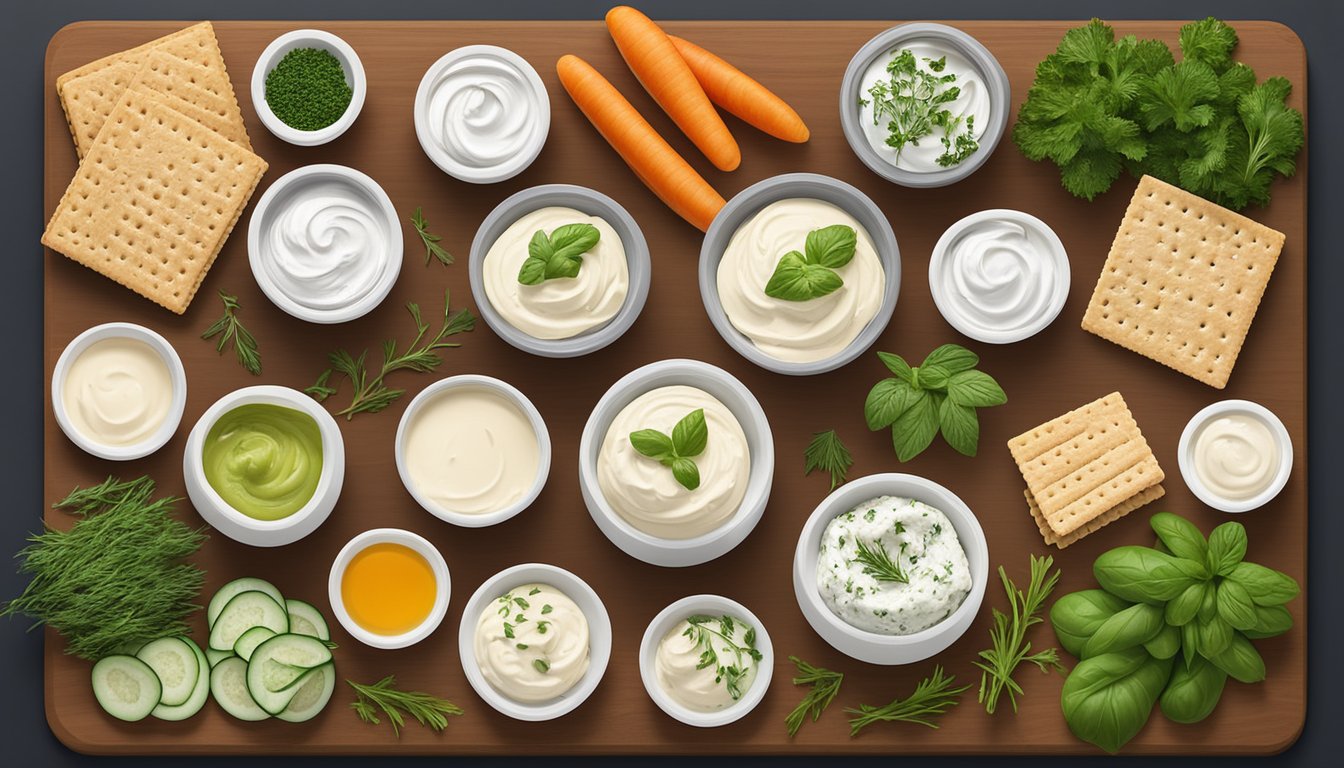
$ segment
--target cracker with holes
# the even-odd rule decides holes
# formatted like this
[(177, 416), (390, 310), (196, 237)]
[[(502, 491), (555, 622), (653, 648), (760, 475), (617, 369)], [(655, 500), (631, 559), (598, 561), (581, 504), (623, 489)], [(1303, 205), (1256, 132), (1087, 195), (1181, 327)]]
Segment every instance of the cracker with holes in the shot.
[(42, 244), (114, 280), (180, 315), (185, 311), (268, 166), (256, 154), (169, 107), (162, 96), (128, 89), (83, 160), (42, 235)]
[(1116, 391), (1009, 440), (1008, 447), (1025, 480), (1027, 505), (1046, 542), (1062, 549), (1161, 496), (1164, 474), (1121, 395)]
[(1144, 176), (1134, 193), (1082, 321), (1083, 329), (1221, 390), (1226, 385), (1283, 246), (1284, 234), (1152, 177)]

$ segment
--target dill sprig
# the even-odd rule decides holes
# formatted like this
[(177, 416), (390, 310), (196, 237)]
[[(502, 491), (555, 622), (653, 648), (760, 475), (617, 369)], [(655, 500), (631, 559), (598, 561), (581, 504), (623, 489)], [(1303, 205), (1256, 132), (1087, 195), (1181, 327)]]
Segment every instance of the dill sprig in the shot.
[(336, 413), (351, 420), (356, 413), (375, 413), (384, 409), (404, 394), (405, 390), (388, 387), (383, 381), (390, 374), (403, 369), (422, 373), (434, 371), (443, 362), (436, 350), (459, 347), (459, 343), (444, 341), (449, 337), (473, 330), (476, 317), (468, 310), (450, 312), (449, 297), (445, 291), (443, 325), (434, 336), (426, 340), (430, 326), (422, 320), (420, 308), (415, 302), (408, 302), (406, 306), (417, 327), (417, 333), (405, 352), (398, 352), (396, 339), (384, 341), (382, 366), (371, 376), (366, 363), (367, 349), (356, 358), (343, 348), (329, 354), (329, 366), (305, 392), (321, 403), (339, 391), (331, 382), (333, 374), (346, 376), (354, 390), (351, 403)]
[(1054, 561), (1050, 555), (1042, 558), (1030, 555), (1030, 584), (1025, 592), (1017, 588), (1000, 565), (998, 571), (1008, 597), (1009, 611), (1007, 615), (996, 608), (992, 610), (994, 625), (991, 629), (992, 648), (978, 652), (982, 661), (974, 662), (983, 672), (977, 700), (984, 705), (988, 714), (993, 714), (1002, 693), (1007, 690), (1014, 713), (1017, 710), (1016, 696), (1024, 692), (1013, 678), (1014, 671), (1024, 661), (1034, 663), (1044, 674), (1054, 669), (1063, 671), (1054, 647), (1032, 654), (1032, 644), (1025, 641), (1026, 632), (1033, 626), (1044, 621), (1039, 612), (1042, 605), (1054, 589), (1060, 577), (1059, 569), (1049, 573)]
[(838, 693), (843, 682), (844, 674), (823, 668), (816, 667), (792, 655), (788, 659), (797, 667), (798, 673), (792, 680), (793, 685), (808, 685), (812, 686), (798, 705), (790, 713), (785, 720), (788, 734), (791, 738), (796, 735), (809, 714), (814, 722), (819, 718), (821, 714), (832, 702)]
[(893, 561), (880, 541), (870, 548), (862, 539), (856, 537), (857, 552), (855, 561), (863, 565), (863, 573), (871, 576), (879, 582), (885, 582), (908, 583), (908, 577), (895, 561)]
[(357, 699), (349, 705), (364, 722), (376, 725), (381, 723), (378, 712), (384, 713), (398, 738), (405, 721), (402, 711), (413, 717), (422, 725), (439, 732), (447, 726), (447, 715), (460, 716), (464, 711), (452, 702), (424, 692), (398, 690), (395, 686), (395, 676), (390, 675), (371, 685), (360, 684), (348, 679), (345, 681), (356, 691)]
[(429, 265), (432, 259), (436, 259), (445, 266), (454, 263), (454, 257), (439, 244), (441, 236), (427, 231), (428, 223), (424, 218), (421, 207), (417, 207), (411, 221), (426, 250), (425, 265)]
[(932, 676), (921, 681), (911, 695), (903, 700), (897, 699), (881, 707), (862, 705), (857, 709), (847, 708), (846, 712), (856, 716), (850, 719), (851, 737), (857, 735), (863, 728), (878, 722), (900, 721), (920, 724), (935, 729), (939, 727), (935, 719), (956, 705), (961, 694), (969, 689), (969, 685), (952, 688), (956, 677), (944, 674), (943, 667), (935, 666)]
[(831, 481), (830, 489), (834, 490), (837, 486), (845, 482), (847, 473), (853, 462), (851, 453), (839, 438), (834, 429), (815, 433), (804, 451), (805, 465), (805, 475), (809, 475), (815, 470), (820, 469), (829, 473)]
[[(750, 671), (751, 663), (759, 663), (763, 658), (755, 643), (756, 637), (755, 628), (747, 627), (740, 643), (735, 639), (736, 621), (729, 616), (692, 615), (685, 620), (690, 624), (682, 634), (694, 641), (701, 652), (696, 669), (715, 667), (716, 675), (715, 682), (724, 684), (732, 700), (739, 700), (742, 694), (741, 683)], [(719, 638), (724, 650), (734, 655), (730, 663), (724, 663), (713, 644), (715, 636)]]
[(152, 498), (156, 486), (149, 476), (126, 482), (110, 477), (100, 485), (76, 489), (52, 507), (81, 516), (67, 532), (50, 528), (29, 537), (29, 545), (19, 552), (20, 572), (33, 574), (23, 593), (0, 608), (0, 616), (24, 615), (61, 633), (67, 640), (66, 652), (87, 659), (96, 659), (158, 637), (189, 633), (185, 617), (200, 607), (194, 603), (204, 583), (204, 572), (184, 560), (196, 552), (207, 536), (200, 530), (193, 529), (171, 516), (176, 497)]
[(216, 347), (217, 353), (222, 354), (230, 341), (232, 341), (239, 364), (253, 375), (260, 375), (262, 371), (260, 358), (255, 338), (242, 324), (237, 315), (240, 308), (237, 297), (218, 291), (224, 306), (224, 314), (202, 333), (201, 338), (207, 340), (219, 335)]

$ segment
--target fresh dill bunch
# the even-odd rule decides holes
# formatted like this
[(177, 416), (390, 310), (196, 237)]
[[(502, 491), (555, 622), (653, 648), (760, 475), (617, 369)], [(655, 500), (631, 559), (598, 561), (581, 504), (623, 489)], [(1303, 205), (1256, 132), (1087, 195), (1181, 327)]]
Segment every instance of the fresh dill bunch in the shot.
[(857, 709), (849, 708), (846, 712), (855, 715), (850, 721), (852, 737), (868, 726), (878, 722), (900, 721), (920, 724), (935, 729), (939, 727), (935, 720), (957, 704), (960, 695), (969, 689), (969, 685), (952, 688), (956, 676), (945, 675), (942, 666), (935, 666), (932, 676), (921, 681), (907, 699), (897, 699), (881, 707), (862, 705)]
[(814, 722), (819, 719), (820, 715), (832, 702), (838, 693), (843, 682), (844, 674), (823, 668), (817, 667), (794, 656), (788, 656), (789, 660), (797, 667), (798, 673), (792, 680), (793, 685), (812, 685), (800, 703), (790, 712), (785, 721), (789, 737), (794, 737), (809, 715)]
[(364, 722), (376, 725), (380, 723), (379, 711), (385, 715), (398, 738), (405, 721), (402, 711), (412, 716), (421, 724), (437, 732), (447, 727), (447, 715), (460, 716), (464, 711), (450, 701), (420, 691), (403, 691), (395, 688), (395, 676), (390, 675), (371, 685), (360, 684), (350, 680), (345, 681), (356, 691), (357, 699), (349, 705)]
[(1007, 690), (1013, 710), (1017, 711), (1016, 696), (1024, 692), (1013, 678), (1014, 671), (1024, 661), (1033, 663), (1043, 672), (1048, 673), (1052, 669), (1063, 670), (1054, 647), (1032, 654), (1032, 644), (1024, 639), (1030, 627), (1045, 621), (1039, 614), (1042, 605), (1054, 589), (1060, 577), (1060, 570), (1050, 573), (1054, 558), (1031, 555), (1029, 585), (1024, 593), (1008, 577), (1003, 567), (999, 567), (998, 572), (1008, 598), (1009, 610), (1006, 614), (996, 608), (992, 610), (994, 623), (991, 629), (992, 648), (980, 651), (975, 665), (983, 671), (977, 700), (984, 705), (988, 714), (994, 714), (1000, 696)]

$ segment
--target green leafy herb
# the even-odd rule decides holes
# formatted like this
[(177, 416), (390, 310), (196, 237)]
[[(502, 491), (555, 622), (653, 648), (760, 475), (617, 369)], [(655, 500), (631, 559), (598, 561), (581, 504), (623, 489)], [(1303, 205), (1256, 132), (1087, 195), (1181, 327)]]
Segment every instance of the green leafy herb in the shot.
[[(855, 561), (863, 565), (862, 573), (872, 576), (876, 581), (883, 582), (908, 583), (908, 577), (895, 561), (893, 561), (880, 541), (874, 547), (870, 547), (860, 538), (856, 538), (857, 553)], [(901, 550), (904, 551), (904, 543)]]
[(953, 688), (956, 677), (944, 674), (943, 667), (935, 666), (932, 676), (921, 681), (911, 695), (903, 700), (897, 699), (881, 707), (862, 705), (856, 709), (845, 709), (854, 716), (850, 719), (851, 737), (856, 735), (863, 729), (875, 723), (897, 721), (916, 723), (935, 729), (939, 728), (936, 719), (958, 703), (959, 696), (969, 689), (969, 685)]
[(539, 673), (544, 674), (548, 673), (550, 668), (549, 662), (541, 658), (533, 659), (532, 665)]
[(219, 336), (216, 346), (217, 353), (222, 354), (229, 342), (233, 342), (238, 362), (249, 372), (254, 375), (261, 375), (262, 368), (256, 340), (237, 317), (240, 306), (236, 297), (220, 291), (219, 295), (224, 305), (224, 314), (218, 319), (202, 334), (201, 338), (207, 340)]
[(330, 353), (329, 366), (305, 392), (321, 403), (339, 391), (329, 382), (334, 373), (348, 378), (354, 390), (350, 404), (336, 413), (350, 419), (357, 413), (375, 413), (384, 409), (403, 395), (405, 390), (388, 387), (384, 379), (390, 374), (404, 369), (422, 373), (436, 370), (442, 362), (437, 350), (458, 347), (459, 343), (444, 341), (449, 337), (473, 330), (476, 317), (468, 310), (450, 311), (448, 295), (446, 291), (442, 326), (432, 337), (426, 338), (431, 327), (422, 320), (419, 306), (411, 301), (406, 306), (417, 327), (417, 334), (404, 352), (398, 352), (396, 339), (384, 342), (382, 365), (372, 376), (366, 365), (367, 349), (356, 358), (344, 349)]
[(865, 420), (872, 431), (890, 427), (897, 456), (901, 462), (909, 461), (928, 447), (939, 432), (953, 449), (967, 456), (976, 456), (979, 435), (978, 408), (1000, 405), (1007, 401), (1006, 394), (992, 377), (976, 368), (980, 360), (973, 352), (955, 344), (947, 344), (934, 349), (917, 368), (896, 355), (879, 351), (878, 357), (894, 376), (880, 381), (872, 388), (865, 402)]
[(917, 58), (911, 50), (902, 49), (894, 52), (886, 67), (890, 79), (880, 79), (868, 89), (868, 99), (859, 98), (860, 107), (873, 106), (873, 125), (881, 125), (885, 118), (888, 135), (884, 143), (896, 150), (897, 160), (906, 146), (919, 146), (920, 141), (937, 133), (945, 151), (935, 160), (941, 167), (949, 167), (963, 162), (979, 148), (975, 135), (975, 118), (973, 114), (954, 115), (947, 106), (959, 98), (961, 93), (956, 73), (944, 73), (947, 59)]
[(577, 278), (582, 264), (582, 255), (596, 246), (600, 239), (600, 232), (591, 224), (578, 223), (559, 226), (548, 237), (541, 229), (534, 233), (528, 245), (528, 256), (520, 269), (518, 282), (525, 285), (538, 285), (546, 280), (560, 278)]
[(789, 251), (779, 261), (764, 290), (767, 296), (790, 301), (806, 301), (830, 294), (843, 285), (843, 280), (836, 271), (849, 263), (855, 254), (857, 241), (855, 229), (844, 225), (831, 225), (820, 229), (810, 231), (806, 237), (803, 252)]
[(1005, 614), (994, 607), (991, 634), (991, 648), (979, 652), (980, 661), (974, 662), (983, 672), (977, 700), (984, 705), (988, 714), (994, 714), (1000, 696), (1007, 690), (1014, 713), (1017, 709), (1016, 697), (1024, 691), (1012, 677), (1016, 669), (1023, 661), (1034, 663), (1043, 673), (1054, 669), (1063, 671), (1055, 647), (1032, 653), (1032, 644), (1026, 640), (1026, 634), (1031, 627), (1044, 621), (1039, 614), (1041, 607), (1058, 583), (1060, 571), (1049, 572), (1054, 562), (1052, 557), (1039, 558), (1031, 554), (1029, 583), (1025, 592), (1014, 585), (1001, 565), (998, 572), (1008, 598), (1009, 611)]
[(677, 482), (689, 490), (694, 490), (700, 486), (699, 470), (692, 457), (700, 455), (706, 449), (708, 433), (703, 409), (696, 409), (683, 418), (675, 425), (671, 436), (654, 429), (642, 429), (630, 434), (629, 439), (634, 449), (642, 455), (658, 461), (671, 469)]
[(847, 473), (854, 462), (850, 452), (840, 439), (834, 429), (815, 433), (804, 451), (805, 465), (805, 474), (809, 475), (815, 470), (819, 469), (829, 473), (831, 482), (830, 489), (834, 490), (837, 486), (845, 482)]
[(111, 477), (96, 486), (78, 488), (52, 506), (81, 517), (67, 532), (50, 528), (29, 538), (29, 545), (19, 552), (20, 572), (33, 575), (21, 595), (0, 607), (0, 616), (24, 615), (61, 633), (67, 639), (67, 653), (93, 660), (160, 637), (189, 634), (185, 618), (200, 607), (194, 603), (204, 582), (204, 572), (186, 560), (197, 551), (206, 538), (204, 532), (187, 527), (172, 515), (176, 497), (153, 498), (156, 483), (147, 476), (125, 482)]
[(321, 48), (306, 47), (289, 50), (265, 77), (264, 94), (266, 105), (284, 124), (301, 131), (316, 131), (333, 124), (343, 116), (353, 99), (353, 89), (346, 80), (343, 65), (331, 52)]
[[(686, 619), (688, 626), (683, 635), (693, 641), (700, 650), (700, 656), (696, 669), (714, 668), (716, 672), (715, 683), (724, 685), (732, 700), (739, 700), (742, 694), (742, 683), (754, 665), (761, 661), (762, 655), (756, 646), (755, 628), (747, 627), (740, 642), (736, 638), (736, 628), (742, 623), (726, 615), (719, 616), (693, 615)], [(720, 654), (732, 654), (727, 663)], [(715, 637), (721, 647), (715, 648)]]
[(425, 265), (429, 265), (432, 259), (436, 259), (445, 266), (454, 263), (454, 257), (440, 245), (441, 236), (427, 231), (428, 223), (424, 218), (421, 207), (417, 207), (411, 221), (426, 250)]
[(843, 682), (844, 674), (814, 666), (794, 656), (788, 656), (789, 660), (796, 666), (798, 673), (792, 680), (793, 685), (812, 685), (801, 701), (785, 719), (789, 737), (794, 737), (809, 715), (814, 723), (821, 714), (832, 702), (838, 693)]
[(395, 687), (395, 676), (390, 675), (371, 685), (363, 685), (347, 679), (347, 683), (355, 690), (357, 698), (350, 706), (364, 722), (377, 725), (381, 722), (377, 712), (382, 712), (388, 719), (398, 737), (405, 722), (402, 712), (412, 716), (422, 725), (441, 732), (447, 725), (447, 715), (460, 716), (464, 711), (452, 702), (426, 693), (415, 691), (401, 691)]

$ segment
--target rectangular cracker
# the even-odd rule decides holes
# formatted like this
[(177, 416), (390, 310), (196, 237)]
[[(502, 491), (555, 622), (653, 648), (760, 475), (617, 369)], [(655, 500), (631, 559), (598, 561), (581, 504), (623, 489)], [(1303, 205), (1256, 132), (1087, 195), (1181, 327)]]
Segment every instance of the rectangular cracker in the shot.
[(1044, 519), (1056, 536), (1062, 538), (1085, 527), (1128, 499), (1163, 481), (1164, 474), (1121, 395), (1114, 392), (1037, 427), (1010, 440), (1008, 446)]
[(1144, 176), (1140, 181), (1112, 245), (1081, 325), (1083, 329), (1219, 389), (1226, 385), (1283, 246), (1284, 234), (1155, 178)]
[(118, 282), (180, 315), (185, 311), (268, 166), (262, 158), (167, 106), (159, 95), (127, 90), (79, 167), (42, 236), (42, 244)]
[(161, 95), (170, 107), (245, 148), (252, 149), (234, 91), (222, 61), (208, 67), (182, 57), (164, 48), (151, 51), (128, 89)]
[(1062, 550), (1084, 537), (1121, 518), (1133, 511), (1165, 495), (1165, 488), (1159, 484), (1146, 489), (1109, 510), (1085, 525), (1062, 537), (1055, 534), (1042, 514), (1040, 508), (1030, 490), (1023, 490), (1030, 511), (1046, 544), (1053, 545)]

